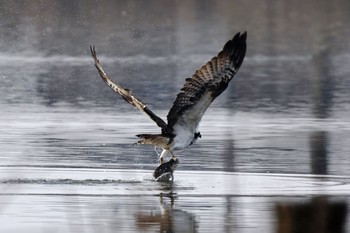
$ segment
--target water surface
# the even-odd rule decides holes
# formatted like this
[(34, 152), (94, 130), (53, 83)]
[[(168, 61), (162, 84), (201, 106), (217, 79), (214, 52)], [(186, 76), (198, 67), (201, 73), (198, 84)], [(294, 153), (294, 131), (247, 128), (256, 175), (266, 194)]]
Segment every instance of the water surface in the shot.
[[(323, 227), (332, 226), (333, 232), (347, 232), (349, 228), (348, 210), (350, 189), (349, 155), (350, 117), (350, 42), (350, 4), (346, 1), (337, 1), (272, 3), (268, 1), (249, 2), (223, 1), (218, 2), (200, 1), (174, 2), (167, 4), (157, 1), (147, 3), (108, 1), (63, 2), (51, 0), (43, 2), (3, 2), (0, 7), (1, 29), (0, 46), (0, 226), (1, 232), (198, 232), (292, 232), (309, 227), (318, 231)], [(164, 119), (185, 79), (220, 50), (223, 44), (237, 32), (248, 30), (248, 52), (241, 69), (224, 94), (218, 98), (208, 110), (200, 126), (202, 138), (189, 149), (176, 154), (180, 160), (173, 184), (155, 182), (151, 175), (157, 164), (158, 157), (152, 147), (135, 145), (138, 133), (159, 133), (156, 125), (115, 95), (99, 78), (89, 54), (89, 45), (95, 45), (101, 61), (111, 78), (130, 89)], [(301, 219), (313, 219), (308, 227)]]

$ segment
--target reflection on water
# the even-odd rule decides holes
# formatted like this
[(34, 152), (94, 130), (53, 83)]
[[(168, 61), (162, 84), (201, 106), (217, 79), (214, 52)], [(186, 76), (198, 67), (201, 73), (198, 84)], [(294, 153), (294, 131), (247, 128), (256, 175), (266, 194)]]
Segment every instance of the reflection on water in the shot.
[[(314, 197), (327, 196), (327, 206), (340, 203), (341, 208), (328, 207), (331, 211), (321, 211), (330, 217), (335, 215), (337, 226), (342, 226), (342, 230), (346, 229), (345, 221), (348, 222), (348, 216), (345, 215), (348, 201), (347, 195), (350, 183), (348, 177), (269, 174), (255, 174), (243, 173), (178, 171), (174, 184), (154, 182), (150, 170), (102, 169), (72, 168), (28, 168), (22, 167), (16, 168), (10, 167), (1, 169), (1, 174), (8, 176), (7, 181), (1, 176), (0, 188), (1, 192), (0, 201), (2, 223), (1, 228), (4, 232), (23, 232), (19, 229), (25, 229), (28, 233), (53, 229), (66, 232), (81, 232), (82, 227), (87, 228), (86, 232), (94, 232), (98, 231), (113, 232), (117, 229), (122, 232), (161, 232), (165, 231), (176, 232), (254, 232), (258, 229), (263, 232), (274, 232), (278, 225), (285, 222), (298, 224), (299, 218), (291, 214), (299, 205), (314, 209), (316, 213), (320, 213), (318, 205), (313, 203)], [(281, 213), (276, 210), (276, 206), (283, 206)], [(313, 211), (306, 211), (306, 215)]]
[(315, 232), (322, 233), (341, 233), (345, 232), (345, 225), (347, 214), (347, 204), (343, 201), (334, 201), (330, 200), (326, 197), (316, 197), (304, 203), (279, 203), (276, 207), (276, 212), (278, 221), (277, 224), (277, 233), (311, 233)]
[(327, 172), (327, 168), (328, 160), (327, 162), (328, 152), (328, 143), (327, 132), (321, 131), (315, 131), (310, 134), (311, 165), (311, 170), (312, 174), (320, 175), (324, 175), (328, 174)]
[(150, 211), (140, 211), (136, 216), (136, 225), (142, 232), (146, 231), (155, 226), (159, 227), (159, 232), (183, 232), (188, 233), (193, 232), (197, 232), (197, 228), (195, 218), (193, 214), (181, 210), (174, 207), (176, 194), (170, 193), (164, 196), (161, 192), (160, 198), (160, 202), (159, 206)]
[(314, 84), (312, 101), (313, 99), (313, 114), (318, 118), (325, 118), (330, 117), (332, 108), (333, 97), (334, 87), (334, 79), (332, 76), (332, 72), (333, 70), (331, 58), (332, 56), (329, 48), (326, 50), (320, 51), (319, 53), (313, 56), (314, 65), (316, 69), (315, 81)]
[[(267, 1), (176, 1), (166, 4), (157, 0), (145, 2), (129, 1), (66, 1), (50, 0), (41, 2), (33, 1), (5, 1), (0, 4), (0, 59), (0, 222), (0, 232), (44, 232), (57, 230), (63, 232), (164, 232), (293, 232), (310, 227), (320, 227), (318, 232), (348, 232), (349, 226), (348, 204), (350, 167), (349, 152), (350, 120), (350, 65), (350, 2), (345, 0), (329, 1), (279, 2)], [(154, 125), (112, 92), (99, 78), (89, 54), (89, 45), (94, 44), (109, 75), (128, 88), (149, 105), (149, 107), (164, 118), (185, 78), (214, 55), (234, 33), (248, 30), (248, 53), (241, 69), (225, 93), (215, 101), (204, 117), (200, 127), (203, 137), (190, 149), (177, 153), (180, 160), (173, 186), (153, 182), (151, 172), (157, 165), (157, 157), (152, 148), (135, 146), (135, 134), (159, 132)], [(314, 219), (303, 226), (306, 217)], [(315, 224), (321, 219), (324, 225)], [(336, 225), (340, 228), (326, 228)]]

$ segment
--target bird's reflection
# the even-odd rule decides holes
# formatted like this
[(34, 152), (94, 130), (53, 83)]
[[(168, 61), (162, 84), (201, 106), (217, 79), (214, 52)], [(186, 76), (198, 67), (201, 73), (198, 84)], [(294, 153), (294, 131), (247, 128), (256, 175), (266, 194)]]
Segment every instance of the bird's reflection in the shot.
[(334, 201), (330, 200), (326, 197), (314, 197), (310, 201), (301, 203), (290, 203), (292, 202), (278, 203), (276, 207), (277, 222), (276, 233), (313, 233), (315, 232), (320, 233), (345, 233), (345, 227), (347, 211), (347, 203), (343, 201)]
[(137, 214), (136, 219), (136, 225), (140, 230), (145, 231), (155, 226), (159, 226), (159, 232), (197, 232), (196, 227), (196, 223), (194, 215), (185, 211), (175, 208), (175, 200), (178, 198), (176, 193), (173, 192), (173, 184), (167, 183), (160, 183), (161, 187), (160, 186), (161, 191), (159, 196), (160, 200), (159, 206), (156, 207), (148, 213), (141, 212)]

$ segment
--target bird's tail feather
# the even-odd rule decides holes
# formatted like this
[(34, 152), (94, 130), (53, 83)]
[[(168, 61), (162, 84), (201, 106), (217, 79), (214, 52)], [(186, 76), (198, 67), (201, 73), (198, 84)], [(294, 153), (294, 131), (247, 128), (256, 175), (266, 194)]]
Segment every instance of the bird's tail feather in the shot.
[(139, 144), (149, 144), (166, 149), (167, 149), (169, 142), (170, 142), (170, 138), (164, 136), (160, 134), (138, 134), (137, 137), (141, 138), (143, 138), (136, 143)]

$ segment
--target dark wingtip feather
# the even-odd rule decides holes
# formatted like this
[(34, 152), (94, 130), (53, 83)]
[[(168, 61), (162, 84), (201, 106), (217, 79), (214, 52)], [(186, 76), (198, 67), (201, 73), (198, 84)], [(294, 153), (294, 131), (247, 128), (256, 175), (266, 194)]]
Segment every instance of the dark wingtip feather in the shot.
[(229, 54), (231, 60), (233, 61), (235, 69), (238, 70), (241, 65), (242, 65), (247, 49), (247, 42), (246, 44), (247, 37), (247, 33), (245, 30), (245, 32), (241, 34), (240, 32), (236, 33), (233, 38), (226, 43), (223, 49), (223, 53)]
[(222, 51), (224, 54), (231, 55), (234, 60), (235, 55), (242, 50), (246, 50), (246, 43), (247, 33), (246, 31), (242, 34), (239, 32), (235, 34), (233, 38), (226, 43), (223, 48)]
[(244, 32), (241, 37), (242, 39), (242, 40), (246, 41), (247, 35), (247, 31), (244, 31)]
[(96, 53), (95, 46), (94, 45), (90, 45), (90, 50), (92, 57), (96, 57)]
[(231, 55), (231, 60), (234, 61), (235, 65), (235, 69), (238, 70), (243, 62), (246, 52), (247, 45), (246, 47), (246, 45), (247, 33), (245, 30), (245, 32), (241, 34), (239, 33), (236, 34), (231, 41), (230, 40), (227, 44), (230, 42), (230, 46), (229, 50)]
[(95, 46), (94, 45), (90, 45), (90, 50), (92, 58), (93, 57), (95, 64), (96, 67), (99, 71), (99, 67), (98, 69), (97, 65), (99, 62), (98, 57), (97, 59), (97, 54), (95, 48)]

